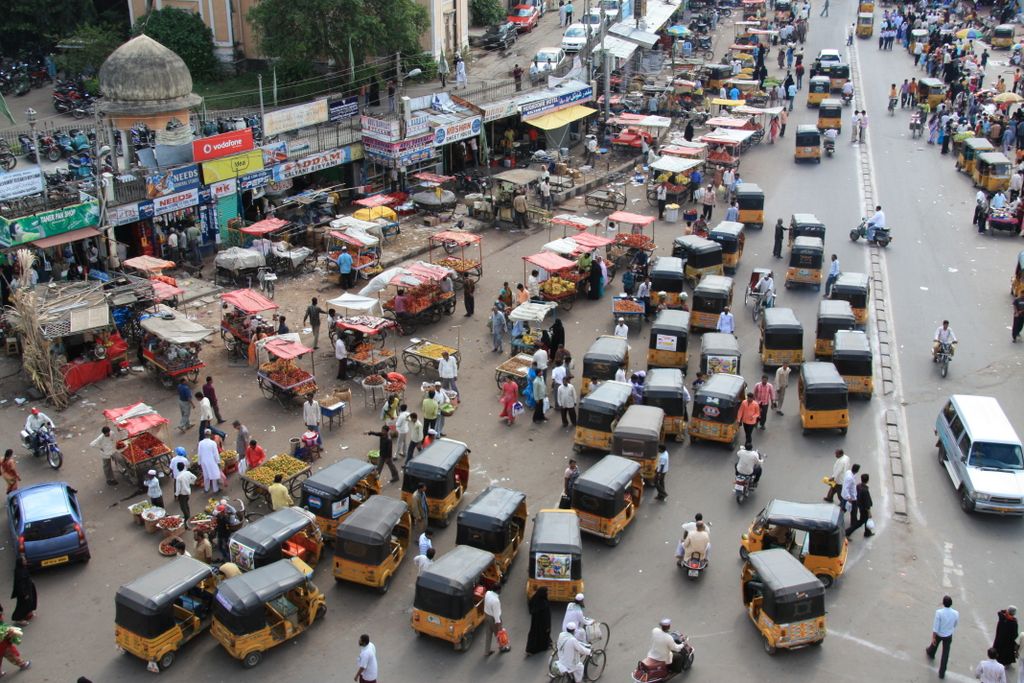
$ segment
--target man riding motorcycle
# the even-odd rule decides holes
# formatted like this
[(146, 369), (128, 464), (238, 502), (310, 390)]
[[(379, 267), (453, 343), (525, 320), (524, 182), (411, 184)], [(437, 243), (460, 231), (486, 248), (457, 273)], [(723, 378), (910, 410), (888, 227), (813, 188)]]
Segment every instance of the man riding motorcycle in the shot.
[(751, 488), (756, 488), (762, 474), (762, 466), (764, 459), (760, 453), (752, 448), (752, 444), (748, 443), (737, 452), (737, 461), (735, 467), (736, 474), (752, 477)]
[(575, 633), (577, 626), (574, 622), (570, 622), (565, 625), (565, 630), (559, 634), (556, 645), (558, 667), (561, 673), (572, 673), (575, 683), (581, 683), (584, 679), (584, 658), (590, 654), (591, 650), (578, 639)]
[(842, 96), (843, 100), (847, 102), (852, 101), (854, 91), (854, 87), (851, 81), (847, 80), (842, 89)]
[(683, 541), (683, 557), (688, 560), (696, 555), (703, 559), (707, 563), (707, 556), (710, 543), (710, 535), (703, 521), (697, 521), (694, 531), (687, 533)]
[[(698, 512), (692, 521), (682, 524), (682, 535), (677, 546), (676, 554), (677, 566), (681, 566), (685, 555), (684, 547), (686, 540), (690, 534), (696, 531), (698, 523), (704, 524), (706, 528), (710, 529), (710, 522), (704, 522), (702, 513)], [(705, 558), (710, 550), (710, 542), (705, 552)]]
[(872, 216), (867, 223), (867, 242), (875, 242), (875, 231), (878, 229), (886, 229), (886, 222), (885, 215), (880, 205), (876, 205), (875, 213)]
[(683, 658), (679, 654), (684, 648), (684, 643), (676, 643), (670, 632), (671, 620), (666, 618), (661, 620), (659, 626), (652, 629), (652, 638), (651, 645), (647, 658), (663, 663), (673, 672), (682, 672)]
[(584, 612), (585, 606), (584, 601), (585, 595), (579, 592), (575, 597), (575, 601), (568, 604), (563, 621), (563, 630), (569, 630), (567, 626), (576, 625), (575, 637), (585, 644), (589, 644), (589, 639), (587, 633), (587, 627), (592, 624), (594, 620), (585, 616)]
[(39, 433), (42, 428), (47, 427), (52, 431), (55, 430), (55, 423), (44, 413), (34, 406), (26, 420), (24, 429), (28, 433), (30, 446), (33, 452), (37, 451), (39, 447)]
[(937, 362), (937, 356), (942, 345), (948, 345), (950, 358), (954, 355), (956, 346), (958, 342), (955, 333), (949, 325), (949, 320), (943, 320), (942, 324), (936, 329), (933, 341), (933, 362)]
[(826, 151), (830, 150), (834, 152), (836, 145), (836, 141), (840, 132), (833, 128), (829, 128), (823, 134)]

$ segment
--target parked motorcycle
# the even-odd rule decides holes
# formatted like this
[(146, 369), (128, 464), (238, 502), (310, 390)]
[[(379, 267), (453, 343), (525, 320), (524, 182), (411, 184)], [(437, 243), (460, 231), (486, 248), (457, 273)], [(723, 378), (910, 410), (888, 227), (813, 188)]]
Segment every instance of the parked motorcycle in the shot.
[(63, 461), (63, 456), (52, 430), (46, 425), (37, 431), (35, 440), (28, 431), (23, 429), (20, 434), (23, 446), (35, 457), (45, 456), (47, 463), (56, 470), (61, 468)]
[[(887, 228), (874, 228), (875, 239), (872, 241), (868, 240), (869, 244), (876, 244), (883, 248), (887, 247), (892, 239), (890, 230)], [(868, 231), (867, 220), (865, 216), (861, 221), (857, 228), (850, 231), (850, 239), (854, 242), (861, 238), (867, 240)]]
[(650, 658), (638, 661), (637, 666), (632, 674), (632, 683), (665, 683), (691, 668), (693, 663), (695, 654), (694, 649), (686, 637), (676, 632), (671, 632), (671, 636), (676, 643), (684, 646), (678, 654), (678, 664), (674, 658), (675, 667)]

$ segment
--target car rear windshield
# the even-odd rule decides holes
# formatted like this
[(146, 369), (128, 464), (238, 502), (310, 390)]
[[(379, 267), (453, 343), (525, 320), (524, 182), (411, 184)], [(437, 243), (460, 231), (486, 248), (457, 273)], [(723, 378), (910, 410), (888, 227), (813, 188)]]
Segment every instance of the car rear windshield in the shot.
[(1024, 456), (1020, 445), (977, 442), (972, 448), (970, 458), (970, 465), (976, 467), (983, 467), (1008, 470), (1024, 470)]
[(49, 519), (26, 523), (23, 533), (25, 541), (39, 541), (63, 536), (74, 532), (75, 520), (69, 515), (65, 515)]

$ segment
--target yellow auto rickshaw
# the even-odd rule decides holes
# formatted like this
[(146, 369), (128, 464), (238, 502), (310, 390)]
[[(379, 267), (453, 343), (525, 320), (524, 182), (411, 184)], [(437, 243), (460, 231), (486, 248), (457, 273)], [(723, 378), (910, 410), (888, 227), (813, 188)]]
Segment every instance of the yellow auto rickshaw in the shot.
[(972, 177), (975, 185), (989, 192), (1004, 191), (1008, 190), (1010, 181), (1012, 161), (1001, 152), (987, 152), (977, 155)]
[(425, 484), (429, 520), (441, 527), (448, 527), (451, 514), (459, 504), (468, 488), (470, 471), (469, 455), (471, 451), (466, 444), (449, 438), (440, 438), (435, 440), (412, 460), (407, 460), (403, 469), (401, 500), (412, 506), (412, 497), (421, 482)]
[(814, 107), (818, 105), (830, 96), (831, 88), (829, 75), (818, 75), (809, 79), (808, 84), (808, 90), (807, 107)]
[(745, 396), (747, 385), (742, 376), (720, 373), (711, 376), (695, 393), (693, 412), (688, 427), (691, 445), (701, 439), (724, 443), (731, 446), (735, 443), (739, 428), (737, 421), (738, 408)]
[(843, 88), (850, 79), (850, 68), (849, 64), (843, 63), (830, 63), (823, 71), (828, 75), (830, 80), (830, 90), (833, 92), (841, 92)]
[(778, 367), (785, 363), (796, 365), (803, 363), (803, 327), (790, 308), (773, 307), (765, 309), (761, 320), (760, 350), (763, 367)]
[(525, 493), (504, 487), (489, 486), (469, 505), (458, 514), (456, 543), (493, 553), (498, 571), (504, 582), (523, 541), (528, 514)]
[(745, 561), (756, 552), (773, 548), (781, 548), (798, 558), (804, 566), (827, 588), (843, 573), (848, 551), (848, 545), (843, 524), (843, 512), (839, 506), (829, 503), (800, 503), (773, 499), (757, 516), (746, 533), (741, 536), (740, 557)]
[(858, 8), (858, 13), (873, 13), (874, 8), (874, 4), (873, 0), (860, 0)]
[(870, 38), (873, 34), (874, 17), (872, 13), (860, 12), (857, 16), (857, 21), (856, 34), (858, 38)]
[(873, 376), (872, 353), (869, 341), (865, 332), (857, 330), (838, 330), (835, 335), (832, 362), (847, 385), (848, 393), (870, 399), (873, 393)]
[(819, 106), (817, 128), (819, 131), (823, 132), (829, 129), (834, 129), (841, 134), (842, 126), (842, 105), (840, 100), (832, 98), (822, 100)]
[(549, 600), (557, 602), (573, 602), (577, 594), (584, 592), (584, 581), (582, 577), (582, 545), (579, 516), (574, 509), (543, 509), (535, 516), (529, 550), (529, 559), (526, 591), (528, 599), (541, 587), (547, 587)]
[(673, 368), (680, 369), (684, 375), (688, 367), (688, 342), (690, 319), (690, 314), (686, 311), (667, 309), (658, 313), (650, 329), (649, 344), (647, 359), (648, 368)]
[[(723, 265), (725, 273), (732, 274), (736, 272), (743, 252), (745, 241), (744, 226), (742, 222), (722, 221), (709, 231), (709, 239), (722, 245), (723, 259)], [(652, 283), (652, 290), (657, 289)]]
[(778, 548), (750, 553), (741, 571), (742, 599), (748, 615), (762, 636), (763, 648), (767, 654), (772, 655), (779, 649), (797, 649), (821, 643), (826, 635), (825, 585), (785, 549)]
[(824, 250), (822, 239), (802, 236), (795, 239), (791, 248), (788, 268), (786, 273), (785, 286), (788, 290), (795, 285), (810, 285), (820, 290), (821, 285)]
[(1024, 251), (1020, 251), (1018, 255), (1014, 274), (1011, 280), (1011, 285), (1010, 289), (1011, 295), (1015, 298), (1024, 295)]
[(710, 375), (719, 373), (732, 374), (741, 374), (741, 353), (737, 339), (733, 334), (714, 332), (707, 332), (702, 336), (701, 343), (700, 371)]
[(210, 624), (212, 605), (217, 587), (217, 578), (211, 566), (187, 556), (181, 556), (119, 588), (115, 596), (115, 641), (118, 648), (147, 662), (151, 671), (164, 671), (174, 663), (178, 650), (205, 630)]
[(579, 401), (577, 422), (574, 434), (574, 449), (577, 453), (587, 449), (609, 452), (612, 446), (612, 438), (615, 426), (628, 407), (632, 396), (631, 384), (609, 380), (602, 383)]
[(735, 195), (739, 211), (738, 220), (748, 229), (762, 229), (764, 224), (764, 216), (765, 194), (764, 190), (754, 183), (743, 182), (736, 190)]
[(650, 266), (649, 274), (651, 281), (651, 298), (660, 302), (660, 296), (663, 291), (666, 295), (665, 303), (668, 308), (679, 309), (683, 307), (684, 301), (682, 297), (684, 288), (684, 262), (681, 258), (669, 256), (661, 256), (656, 258)]
[(910, 39), (907, 48), (911, 54), (917, 54), (917, 46), (920, 45), (923, 47), (928, 43), (928, 31), (925, 29), (913, 29), (910, 33)]
[(623, 531), (632, 522), (641, 503), (644, 485), (640, 465), (633, 460), (615, 455), (606, 455), (577, 478), (572, 490), (572, 508), (578, 513), (580, 530), (605, 539), (607, 545), (618, 546)]
[(960, 171), (973, 178), (974, 170), (977, 156), (982, 153), (991, 152), (995, 150), (991, 142), (986, 138), (967, 138), (961, 146), (958, 155), (956, 166)]
[(672, 436), (681, 441), (686, 433), (688, 414), (687, 408), (689, 400), (682, 371), (675, 368), (654, 368), (648, 370), (644, 378), (643, 397), (644, 405), (660, 408), (663, 412), (663, 433), (667, 436)]
[(614, 379), (617, 369), (629, 369), (629, 346), (625, 338), (609, 335), (600, 335), (591, 345), (583, 357), (583, 368), (580, 394), (584, 398), (591, 390), (592, 386), (596, 383)]
[(698, 282), (705, 274), (724, 275), (724, 258), (722, 245), (717, 242), (692, 234), (676, 237), (673, 243), (672, 255), (683, 259), (685, 263), (684, 271), (686, 279), (692, 284)]
[(443, 554), (420, 573), (416, 580), (411, 626), (417, 632), (452, 643), (456, 651), (466, 651), (471, 644), (475, 630), (486, 620), (483, 607), (485, 591), (501, 582), (492, 553), (464, 545), (458, 545), (453, 549)]
[(348, 581), (376, 588), (382, 594), (387, 592), (397, 569), (408, 552), (413, 532), (413, 524), (408, 505), (404, 502), (383, 496), (374, 496), (350, 514), (337, 527), (334, 555), (333, 573), (336, 581)]
[(370, 497), (381, 493), (381, 487), (375, 467), (367, 462), (351, 458), (346, 458), (313, 474), (302, 483), (302, 507), (313, 513), (325, 539), (333, 540), (338, 524)]
[(1014, 43), (1015, 31), (1015, 24), (1002, 24), (995, 27), (993, 30), (990, 46), (995, 49), (1010, 49)]
[(641, 474), (644, 481), (653, 483), (659, 451), (659, 446), (664, 440), (665, 413), (663, 409), (655, 406), (634, 404), (628, 407), (626, 411), (616, 425), (613, 433), (612, 452), (635, 461), (641, 466)]
[(804, 435), (811, 430), (832, 429), (839, 429), (841, 434), (846, 434), (849, 424), (848, 401), (848, 386), (832, 362), (807, 362), (801, 366), (798, 389), (801, 422)]
[(834, 300), (844, 300), (849, 301), (857, 324), (863, 326), (868, 323), (868, 299), (870, 288), (868, 276), (864, 273), (852, 272), (844, 272), (839, 275), (832, 288), (830, 297)]
[(918, 102), (923, 104), (926, 100), (932, 111), (946, 99), (946, 87), (942, 80), (935, 78), (923, 78), (918, 81), (918, 92), (919, 90)]
[(713, 90), (717, 92), (720, 88), (724, 86), (726, 81), (732, 77), (732, 66), (725, 64), (704, 64), (701, 70), (704, 76), (705, 90)]
[(719, 316), (725, 307), (731, 306), (733, 291), (733, 280), (730, 276), (710, 275), (704, 275), (693, 291), (690, 320), (691, 330), (716, 330)]
[(246, 525), (232, 534), (228, 547), (230, 560), (242, 570), (247, 571), (274, 563), (283, 558), (296, 557), (314, 568), (321, 557), (324, 543), (322, 534), (313, 514), (297, 506), (280, 509)]
[(796, 238), (801, 236), (816, 237), (824, 242), (826, 230), (826, 225), (813, 214), (800, 213), (796, 213), (791, 216), (790, 226), (788, 233), (788, 245), (792, 246)]
[(839, 330), (851, 330), (856, 328), (856, 320), (849, 302), (844, 300), (826, 300), (820, 301), (817, 319), (814, 357), (818, 360), (830, 360), (832, 353), (835, 333)]
[(795, 138), (795, 145), (794, 158), (796, 162), (811, 160), (820, 163), (821, 157), (821, 133), (815, 125), (802, 124), (797, 127)]
[(265, 651), (299, 635), (326, 613), (325, 595), (312, 582), (313, 569), (296, 557), (275, 562), (223, 581), (219, 586), (213, 605), (213, 618), (211, 633), (231, 656), (239, 660), (246, 669), (259, 665)]

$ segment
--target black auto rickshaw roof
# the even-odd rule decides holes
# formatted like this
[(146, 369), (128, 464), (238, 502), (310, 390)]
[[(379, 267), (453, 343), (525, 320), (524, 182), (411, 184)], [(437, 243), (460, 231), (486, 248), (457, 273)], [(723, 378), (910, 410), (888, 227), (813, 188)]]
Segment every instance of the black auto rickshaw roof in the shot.
[(803, 327), (792, 309), (783, 307), (772, 307), (763, 310), (763, 324), (766, 331), (777, 332), (798, 332), (802, 333)]
[(680, 246), (686, 252), (697, 254), (707, 253), (717, 251), (721, 251), (721, 245), (717, 242), (705, 238), (698, 235), (686, 235), (675, 238), (674, 243)]
[(715, 234), (737, 238), (744, 232), (744, 224), (740, 222), (730, 221), (724, 221), (724, 220), (709, 231), (709, 235)]
[(361, 461), (354, 458), (345, 458), (340, 461), (329, 466), (320, 471), (315, 473), (303, 482), (303, 490), (312, 489), (314, 493), (318, 492), (337, 498), (345, 496), (363, 479), (375, 471), (374, 467), (366, 461)]
[(582, 551), (582, 543), (578, 516), (575, 511), (567, 510), (542, 510), (535, 516), (530, 545), (531, 552), (549, 552), (573, 554), (578, 557)]
[(806, 531), (831, 531), (842, 527), (843, 513), (840, 507), (829, 503), (801, 503), (772, 499), (760, 515), (770, 524)]
[(694, 297), (701, 296), (707, 296), (711, 294), (722, 294), (727, 297), (732, 290), (733, 286), (733, 281), (732, 277), (713, 274), (704, 274), (694, 289)]
[(807, 251), (824, 252), (823, 240), (821, 238), (803, 235), (799, 235), (794, 241), (792, 247), (794, 251), (798, 250)]
[(839, 77), (849, 77), (850, 65), (844, 62), (831, 62), (826, 68), (829, 75)]
[(801, 375), (805, 393), (829, 393), (838, 392), (845, 393), (848, 386), (832, 362), (813, 361), (804, 363), (801, 367)]
[(506, 524), (526, 498), (525, 493), (503, 487), (489, 486), (467, 507), (458, 514), (457, 525), (490, 532), (497, 532), (502, 530)]
[(810, 82), (813, 83), (823, 84), (824, 83), (830, 83), (830, 77), (826, 74), (820, 74), (810, 78)]
[(696, 393), (698, 397), (704, 396), (722, 399), (734, 400), (743, 399), (742, 393), (746, 383), (742, 376), (723, 373), (715, 373), (709, 377), (707, 381), (697, 389)]
[(833, 286), (833, 293), (837, 288), (841, 290), (848, 289), (856, 291), (867, 291), (869, 288), (869, 281), (868, 277), (865, 273), (853, 272), (841, 272)]
[(855, 322), (855, 318), (852, 311), (852, 307), (848, 301), (839, 299), (824, 299), (819, 302), (818, 320), (829, 319), (841, 319), (844, 321)]
[(408, 506), (405, 502), (384, 496), (374, 495), (361, 504), (341, 522), (337, 528), (337, 538), (373, 546), (379, 546), (389, 539), (394, 528), (408, 510)]
[(494, 554), (471, 546), (456, 545), (454, 549), (443, 554), (421, 573), (416, 580), (417, 588), (421, 587), (441, 594), (460, 596), (469, 594), (479, 582), (481, 575), (494, 563)]
[(259, 519), (248, 524), (232, 534), (231, 540), (239, 543), (256, 551), (260, 554), (265, 554), (278, 547), (298, 532), (310, 526), (315, 524), (311, 514), (297, 507), (287, 507), (270, 513)]
[(621, 337), (606, 335), (602, 335), (594, 341), (584, 355), (584, 363), (588, 360), (605, 361), (620, 363), (624, 362), (629, 349), (628, 344), (625, 338)]
[(865, 332), (857, 330), (840, 330), (835, 333), (833, 351), (834, 357), (844, 356), (870, 359), (872, 354), (869, 341)]
[[(655, 332), (668, 332), (681, 333), (685, 335), (689, 333), (690, 316), (689, 312), (675, 309), (664, 309), (658, 313), (650, 331)], [(1022, 252), (1022, 258), (1024, 258), (1024, 252)]]
[(650, 268), (650, 275), (653, 280), (656, 277), (676, 276), (682, 280), (684, 269), (684, 261), (682, 258), (669, 256), (658, 256)]
[(756, 184), (747, 182), (743, 182), (736, 189), (735, 194), (737, 197), (741, 197), (745, 195), (764, 195), (764, 190)]
[(580, 409), (586, 409), (595, 412), (603, 412), (615, 413), (628, 402), (632, 393), (632, 386), (627, 383), (611, 380), (600, 383), (597, 387), (581, 400)]
[(636, 436), (649, 438), (653, 437), (656, 441), (660, 439), (665, 413), (662, 408), (651, 406), (634, 404), (628, 407), (626, 411), (615, 426), (614, 432), (615, 436)]
[(422, 481), (437, 481), (446, 479), (468, 449), (465, 443), (446, 438), (441, 438), (434, 441), (412, 460), (407, 461), (404, 469), (409, 474)]
[(817, 597), (824, 594), (825, 589), (821, 581), (787, 550), (782, 548), (774, 548), (750, 553), (748, 560), (767, 590), (774, 596), (776, 602), (787, 602), (795, 598)]
[(645, 395), (649, 393), (655, 394), (668, 393), (674, 395), (678, 394), (681, 395), (685, 389), (685, 381), (682, 371), (677, 368), (653, 368), (646, 371), (644, 382), (644, 386), (643, 390)]
[(940, 79), (936, 78), (921, 78), (918, 82), (924, 85), (929, 88), (940, 87), (940, 88), (945, 87), (943, 83)]
[(213, 567), (191, 557), (180, 556), (120, 587), (115, 594), (115, 603), (142, 615), (151, 616), (159, 614), (180, 596), (213, 574)]
[(732, 66), (725, 64), (706, 64), (702, 67), (710, 73), (714, 74), (716, 71), (721, 72), (727, 72), (730, 76), (732, 73)]
[(708, 332), (703, 335), (701, 343), (701, 354), (708, 353), (718, 355), (728, 355), (730, 354), (739, 355), (740, 352), (738, 342), (735, 336), (731, 334), (715, 332)]
[(627, 489), (641, 466), (635, 461), (618, 455), (607, 455), (578, 477), (574, 486), (575, 491), (604, 500), (613, 499)]
[(282, 559), (270, 564), (231, 578), (218, 584), (217, 601), (232, 614), (240, 616), (256, 611), (263, 611), (265, 603), (301, 585), (311, 578), (289, 559)]
[(813, 124), (802, 124), (797, 126), (797, 130), (796, 131), (797, 135), (813, 135), (816, 137), (820, 137), (821, 133), (817, 126)]
[(796, 227), (809, 226), (819, 226), (824, 229), (825, 224), (813, 214), (807, 213), (794, 213), (791, 217), (791, 225)]

